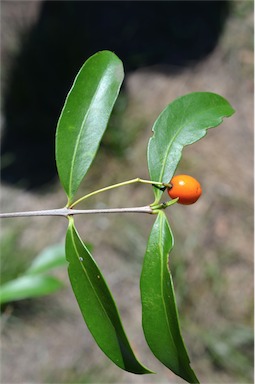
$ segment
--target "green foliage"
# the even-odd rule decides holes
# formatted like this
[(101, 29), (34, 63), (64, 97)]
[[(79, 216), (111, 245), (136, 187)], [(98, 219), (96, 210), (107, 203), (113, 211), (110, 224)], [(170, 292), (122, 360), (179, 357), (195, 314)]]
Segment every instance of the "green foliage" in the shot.
[[(154, 134), (149, 141), (147, 153), (149, 173), (152, 180), (168, 183), (171, 179), (181, 158), (183, 147), (199, 140), (206, 134), (206, 129), (218, 126), (226, 115), (226, 117), (233, 115), (234, 111), (230, 104), (222, 97), (214, 93), (202, 92), (194, 92), (178, 98), (168, 105), (159, 116), (154, 124), (152, 129)], [(154, 190), (157, 203), (160, 199), (162, 193), (159, 189)]]
[(63, 266), (67, 264), (65, 257), (65, 252), (64, 245), (60, 244), (56, 244), (48, 247), (38, 254), (38, 255), (33, 261), (27, 271), (27, 274), (32, 275), (43, 273), (58, 267)]
[[(56, 160), (59, 177), (68, 198), (67, 208), (69, 223), (66, 236), (66, 256), (70, 282), (84, 319), (95, 340), (104, 353), (119, 367), (129, 372), (143, 374), (153, 372), (143, 366), (136, 358), (125, 333), (116, 304), (104, 277), (87, 247), (80, 238), (75, 226), (72, 208), (86, 198), (98, 193), (136, 182), (158, 185), (154, 188), (155, 202), (146, 208), (148, 213), (156, 213), (157, 217), (152, 229), (145, 254), (140, 283), (142, 307), (142, 325), (147, 343), (158, 360), (189, 383), (198, 383), (198, 379), (190, 366), (190, 360), (181, 333), (173, 283), (169, 265), (168, 255), (173, 246), (173, 235), (163, 210), (175, 203), (177, 199), (164, 203), (160, 203), (163, 183), (168, 183), (172, 177), (180, 160), (184, 146), (194, 143), (205, 135), (208, 128), (219, 126), (225, 116), (231, 116), (235, 111), (224, 98), (214, 93), (200, 92), (191, 93), (175, 100), (160, 114), (153, 127), (154, 134), (149, 142), (147, 151), (149, 172), (151, 180), (134, 179), (104, 188), (84, 196), (75, 202), (74, 197), (96, 154), (122, 83), (124, 75), (122, 61), (110, 51), (102, 51), (89, 58), (80, 70), (68, 95), (58, 122), (56, 137)], [(44, 273), (64, 262), (59, 247), (53, 251), (48, 249), (34, 262), (25, 275), (2, 288), (2, 301), (24, 298), (48, 293), (58, 288), (58, 282)]]
[(141, 290), (142, 308), (142, 324), (147, 342), (154, 355), (165, 365), (175, 373), (190, 383), (197, 383), (198, 381), (193, 371), (190, 367), (190, 363), (184, 343), (181, 334), (172, 278), (169, 268), (168, 257), (174, 242), (172, 233), (164, 212), (160, 211), (154, 224), (149, 238), (142, 269), (140, 286)]
[(105, 130), (124, 77), (122, 63), (117, 56), (108, 51), (103, 51), (94, 55), (87, 60), (79, 72), (69, 93), (59, 119), (56, 135), (56, 160), (59, 177), (68, 197), (68, 205), (71, 205), (74, 196), (81, 182), (89, 168), (95, 156), (103, 134)]
[[(95, 155), (123, 80), (122, 63), (114, 54), (105, 50), (91, 57), (81, 69), (68, 96), (58, 123), (56, 141), (56, 159), (59, 176), (68, 197), (68, 206), (77, 205), (73, 198)], [(147, 342), (152, 351), (161, 362), (178, 375), (190, 383), (199, 382), (190, 365), (189, 358), (181, 334), (173, 284), (168, 264), (168, 255), (173, 245), (173, 238), (170, 227), (162, 210), (171, 204), (159, 204), (163, 192), (155, 187), (155, 202), (150, 206), (158, 215), (149, 239), (141, 276), (141, 292), (143, 320), (142, 324)], [(81, 239), (74, 225), (74, 219), (70, 216), (66, 240), (66, 255), (69, 262), (69, 278), (83, 317), (96, 342), (107, 356), (117, 365), (123, 369), (135, 373), (149, 373), (150, 371), (138, 362), (132, 350), (123, 328), (117, 308), (111, 293), (99, 268)], [(225, 116), (230, 116), (235, 111), (223, 97), (212, 93), (198, 92), (180, 97), (167, 106), (156, 121), (153, 127), (154, 136), (149, 141), (147, 153), (149, 172), (152, 182), (168, 183), (176, 170), (184, 146), (194, 143), (206, 134), (206, 129), (219, 125)]]
[(66, 240), (66, 256), (69, 263), (68, 271), (71, 284), (85, 321), (91, 333), (99, 346), (112, 361), (121, 368), (133, 373), (139, 374), (150, 373), (150, 371), (141, 365), (135, 357), (123, 328), (117, 308), (110, 291), (98, 266), (85, 245), (80, 238), (74, 225), (74, 221), (70, 217)]
[(59, 244), (47, 247), (46, 249), (39, 253), (27, 270), (24, 271), (22, 275), (5, 283), (0, 286), (0, 304), (2, 304), (13, 301), (43, 296), (54, 292), (63, 287), (63, 283), (56, 278), (47, 274), (51, 269), (65, 265), (66, 265), (64, 246)]
[(52, 276), (36, 275), (25, 275), (18, 278), (7, 283), (0, 287), (0, 304), (4, 304), (4, 303), (18, 300), (38, 297), (49, 294), (54, 292), (64, 285), (57, 279)]

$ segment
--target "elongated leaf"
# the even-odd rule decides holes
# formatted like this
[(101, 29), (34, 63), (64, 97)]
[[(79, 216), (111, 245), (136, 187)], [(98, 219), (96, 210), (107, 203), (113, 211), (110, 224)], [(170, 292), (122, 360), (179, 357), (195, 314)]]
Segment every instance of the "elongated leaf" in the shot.
[(156, 357), (166, 366), (176, 374), (191, 383), (198, 383), (196, 376), (191, 368), (189, 358), (181, 334), (172, 278), (168, 265), (168, 255), (173, 246), (173, 237), (167, 220), (165, 216), (164, 212), (160, 212), (153, 226), (149, 239), (143, 265), (140, 284), (142, 304), (142, 324), (146, 340), (150, 348)]
[(0, 304), (12, 301), (43, 296), (54, 292), (63, 286), (61, 282), (55, 278), (51, 276), (37, 275), (26, 275), (28, 276), (23, 276), (11, 281), (6, 283), (0, 287)]
[[(206, 133), (206, 129), (218, 126), (222, 121), (224, 117), (229, 117), (234, 113), (234, 109), (230, 105), (227, 100), (217, 94), (204, 92), (194, 92), (176, 99), (165, 108), (156, 121), (152, 129), (154, 134), (149, 141), (147, 153), (148, 165), (151, 180), (167, 183), (171, 180), (181, 157), (182, 151), (184, 146), (194, 143), (203, 137)], [(159, 189), (154, 189), (155, 195), (158, 201), (162, 193)]]
[(102, 51), (90, 57), (85, 63), (79, 72), (69, 93), (66, 100), (58, 122), (56, 136), (56, 160), (59, 177), (62, 184), (68, 197), (68, 203), (70, 204), (82, 180), (89, 168), (94, 158), (103, 134), (105, 130), (114, 104), (118, 95), (121, 84), (124, 76), (122, 63), (116, 55), (109, 51)]
[(70, 219), (66, 240), (66, 255), (69, 262), (69, 276), (72, 287), (84, 319), (89, 329), (95, 340), (104, 353), (118, 366), (127, 371), (139, 374), (151, 373), (148, 369), (141, 365), (135, 357), (123, 328), (118, 311), (110, 291), (99, 268), (86, 247), (80, 238), (75, 228), (73, 219)]
[(41, 252), (37, 255), (37, 256), (33, 261), (31, 265), (26, 272), (26, 274), (37, 274), (46, 272), (57, 267), (62, 267), (60, 266), (66, 265), (65, 253), (65, 249), (64, 244), (55, 244), (52, 246), (50, 246), (46, 248)]

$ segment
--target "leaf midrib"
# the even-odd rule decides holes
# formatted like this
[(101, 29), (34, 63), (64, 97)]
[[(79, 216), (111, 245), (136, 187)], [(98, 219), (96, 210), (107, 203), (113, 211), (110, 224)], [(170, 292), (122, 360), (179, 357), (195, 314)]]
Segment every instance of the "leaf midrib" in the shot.
[(163, 248), (162, 243), (163, 245), (162, 238), (162, 234), (163, 220), (165, 220), (164, 214), (162, 213), (160, 217), (160, 227), (159, 246), (159, 250), (162, 257), (160, 258), (161, 262), (160, 263), (161, 267), (161, 271), (160, 275), (161, 279), (161, 297), (162, 299), (163, 307), (165, 314), (166, 321), (168, 326), (168, 331), (171, 339), (176, 349), (176, 354), (178, 357), (178, 350), (177, 348), (171, 332), (170, 329), (170, 325), (167, 314), (167, 310), (166, 305), (164, 299), (164, 286), (163, 281), (164, 261)]
[[(110, 318), (97, 293), (91, 281), (83, 264), (80, 262), (79, 257), (79, 253), (75, 243), (74, 234), (75, 229), (76, 228), (72, 227), (71, 236), (73, 244), (77, 258), (86, 276), (93, 291), (95, 295), (95, 296), (99, 303), (103, 311), (116, 332), (117, 334), (117, 331), (115, 327), (114, 327)], [(78, 238), (79, 240), (79, 237)]]
[(96, 88), (92, 98), (88, 109), (84, 117), (82, 122), (80, 131), (77, 137), (75, 144), (73, 155), (71, 163), (69, 181), (69, 189), (68, 187), (69, 193), (69, 197), (73, 196), (72, 195), (72, 183), (73, 177), (74, 165), (78, 149), (80, 141), (80, 138), (84, 129), (83, 129), (91, 109), (91, 107), (95, 98), (96, 98), (99, 87), (100, 88), (102, 81), (103, 83), (105, 73), (109, 70), (108, 66), (105, 71), (104, 71)]
[[(184, 129), (185, 125), (183, 123), (178, 130), (176, 132), (170, 141), (169, 145), (167, 147), (166, 154), (163, 161), (163, 165), (161, 169), (160, 177), (158, 181), (162, 181), (168, 158), (168, 155), (170, 151), (172, 145), (176, 138), (183, 129)], [(198, 113), (194, 115), (192, 120), (196, 120), (193, 118), (196, 117), (198, 115), (205, 115), (205, 111), (204, 113)], [(214, 107), (216, 106), (206, 109), (206, 113), (209, 113), (207, 112), (214, 109), (218, 106)], [(211, 127), (207, 127), (202, 129), (205, 130), (205, 131)], [(218, 117), (222, 119), (223, 119), (224, 116), (227, 116), (225, 115), (221, 116), (223, 117)], [(188, 145), (186, 144), (181, 146), (183, 147), (182, 148), (186, 145)]]

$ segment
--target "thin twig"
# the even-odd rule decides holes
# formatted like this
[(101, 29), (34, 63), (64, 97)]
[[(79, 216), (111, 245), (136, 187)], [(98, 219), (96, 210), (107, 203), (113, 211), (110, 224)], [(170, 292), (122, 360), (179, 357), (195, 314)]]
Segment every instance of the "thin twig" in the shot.
[(67, 216), (69, 210), (65, 208), (60, 208), (62, 209), (43, 210), (33, 211), (18, 212), (4, 213), (0, 213), (0, 218), (4, 218), (23, 217), (42, 216)]
[(121, 208), (98, 209), (82, 210), (77, 210), (65, 208), (48, 210), (31, 211), (19, 212), (4, 213), (0, 213), (0, 218), (26, 217), (39, 216), (62, 216), (67, 217), (71, 215), (86, 214), (96, 214), (127, 213), (143, 213), (152, 214), (153, 212), (150, 206), (142, 206), (144, 207)]

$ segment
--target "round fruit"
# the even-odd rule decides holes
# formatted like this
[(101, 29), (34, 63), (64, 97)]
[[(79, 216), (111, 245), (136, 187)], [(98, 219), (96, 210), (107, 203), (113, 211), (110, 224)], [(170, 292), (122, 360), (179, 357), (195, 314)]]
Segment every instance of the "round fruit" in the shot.
[(195, 203), (201, 195), (202, 193), (202, 189), (198, 181), (194, 178), (188, 175), (175, 175), (170, 182), (170, 183), (172, 187), (171, 188), (167, 188), (167, 191), (169, 195), (172, 199), (179, 198), (178, 202), (179, 204), (188, 205)]

